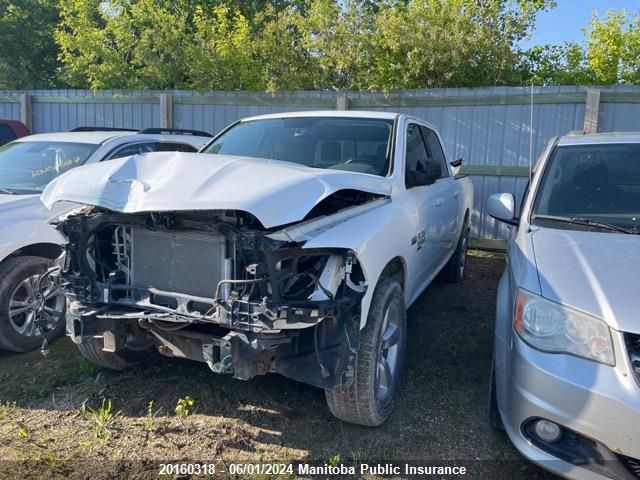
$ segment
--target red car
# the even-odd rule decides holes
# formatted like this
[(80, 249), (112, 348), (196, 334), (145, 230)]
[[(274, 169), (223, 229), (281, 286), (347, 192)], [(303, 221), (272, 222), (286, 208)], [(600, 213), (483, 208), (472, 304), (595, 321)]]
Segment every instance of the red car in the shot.
[(24, 124), (16, 120), (12, 120), (0, 119), (0, 146), (10, 142), (18, 138), (30, 135), (30, 133)]

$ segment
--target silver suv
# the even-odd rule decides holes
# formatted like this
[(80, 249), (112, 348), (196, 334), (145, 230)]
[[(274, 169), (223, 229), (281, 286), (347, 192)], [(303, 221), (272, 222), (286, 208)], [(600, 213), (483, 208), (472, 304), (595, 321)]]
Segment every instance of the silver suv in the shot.
[(499, 194), (489, 197), (488, 210), (493, 217), (516, 226), (509, 241), (507, 267), (499, 284), (489, 410), (492, 426), (504, 429), (522, 454), (543, 467), (569, 478), (640, 478), (640, 318), (638, 306), (640, 289), (640, 134), (567, 135), (552, 141), (539, 160), (524, 198), (519, 217), (515, 218), (515, 202), (512, 194)]

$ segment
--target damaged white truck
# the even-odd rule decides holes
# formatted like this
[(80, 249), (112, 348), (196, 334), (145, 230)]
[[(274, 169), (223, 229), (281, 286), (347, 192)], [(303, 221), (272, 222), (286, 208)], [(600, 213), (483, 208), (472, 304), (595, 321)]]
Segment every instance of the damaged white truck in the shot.
[(41, 197), (47, 207), (64, 200), (82, 205), (54, 222), (68, 241), (61, 260), (61, 282), (67, 297), (67, 333), (89, 361), (106, 368), (123, 369), (156, 353), (206, 362), (213, 372), (245, 380), (271, 372), (325, 389), (330, 412), (345, 421), (372, 426), (385, 422), (395, 403), (407, 337), (406, 309), (439, 273), (449, 282), (463, 279), (473, 193), (470, 179), (456, 175), (460, 161), (447, 163), (437, 131), (421, 120), (398, 114), (375, 112), (302, 112), (249, 118), (233, 124), (211, 141), (199, 154), (163, 153), (135, 156), (75, 169), (52, 181)]

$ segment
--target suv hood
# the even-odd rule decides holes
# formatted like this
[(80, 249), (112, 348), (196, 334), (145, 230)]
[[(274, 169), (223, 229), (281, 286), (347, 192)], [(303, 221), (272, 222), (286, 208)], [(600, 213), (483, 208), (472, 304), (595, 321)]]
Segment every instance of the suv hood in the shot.
[(23, 220), (26, 216), (28, 217), (38, 215), (42, 216), (43, 222), (45, 222), (49, 213), (39, 201), (39, 195), (35, 194), (23, 195), (12, 195), (0, 194), (0, 223), (5, 223), (9, 222), (14, 218)]
[(640, 296), (640, 283), (637, 276), (640, 271), (640, 235), (541, 228), (533, 233), (536, 266), (538, 271), (542, 296), (583, 311), (605, 320), (615, 330), (640, 334), (640, 317), (638, 313), (638, 300)]
[(56, 202), (65, 201), (96, 206), (123, 213), (150, 211), (221, 210), (239, 210), (253, 214), (266, 229), (302, 220), (319, 201), (340, 190), (352, 189), (375, 194), (390, 195), (392, 184), (385, 178), (365, 174), (312, 168), (280, 161), (221, 155), (178, 153), (154, 153), (129, 157), (84, 166), (71, 170), (55, 179), (48, 185), (40, 199), (50, 209)]

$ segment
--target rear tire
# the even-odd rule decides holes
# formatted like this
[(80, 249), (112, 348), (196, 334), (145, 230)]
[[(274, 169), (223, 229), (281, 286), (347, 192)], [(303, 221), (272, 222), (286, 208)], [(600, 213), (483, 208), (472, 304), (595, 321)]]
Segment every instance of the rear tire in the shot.
[[(51, 264), (50, 260), (41, 257), (31, 256), (19, 256), (6, 259), (0, 265), (0, 348), (16, 352), (24, 352), (37, 349), (41, 346), (45, 337), (51, 340), (61, 335), (64, 331), (65, 301), (64, 296), (53, 282), (49, 281), (49, 285), (42, 283), (44, 296), (39, 293), (36, 285), (38, 277), (47, 271)], [(38, 328), (39, 317), (47, 320), (50, 329), (43, 334)], [(39, 309), (43, 306), (44, 310)]]
[(362, 331), (357, 356), (353, 381), (351, 385), (324, 391), (328, 406), (333, 415), (340, 419), (348, 422), (366, 426), (377, 426), (383, 423), (390, 415), (395, 405), (403, 365), (406, 342), (406, 313), (403, 290), (396, 277), (386, 276), (381, 279), (375, 289), (366, 326)]
[(91, 363), (101, 368), (112, 370), (121, 371), (147, 360), (155, 355), (155, 348), (151, 344), (147, 347), (133, 349), (126, 347), (116, 352), (109, 352), (103, 350), (104, 343), (102, 338), (86, 337), (82, 337), (82, 343), (77, 345), (82, 356)]
[(465, 277), (466, 256), (467, 256), (469, 232), (470, 228), (468, 218), (466, 218), (455, 251), (441, 272), (441, 279), (448, 283), (458, 283), (463, 281)]

